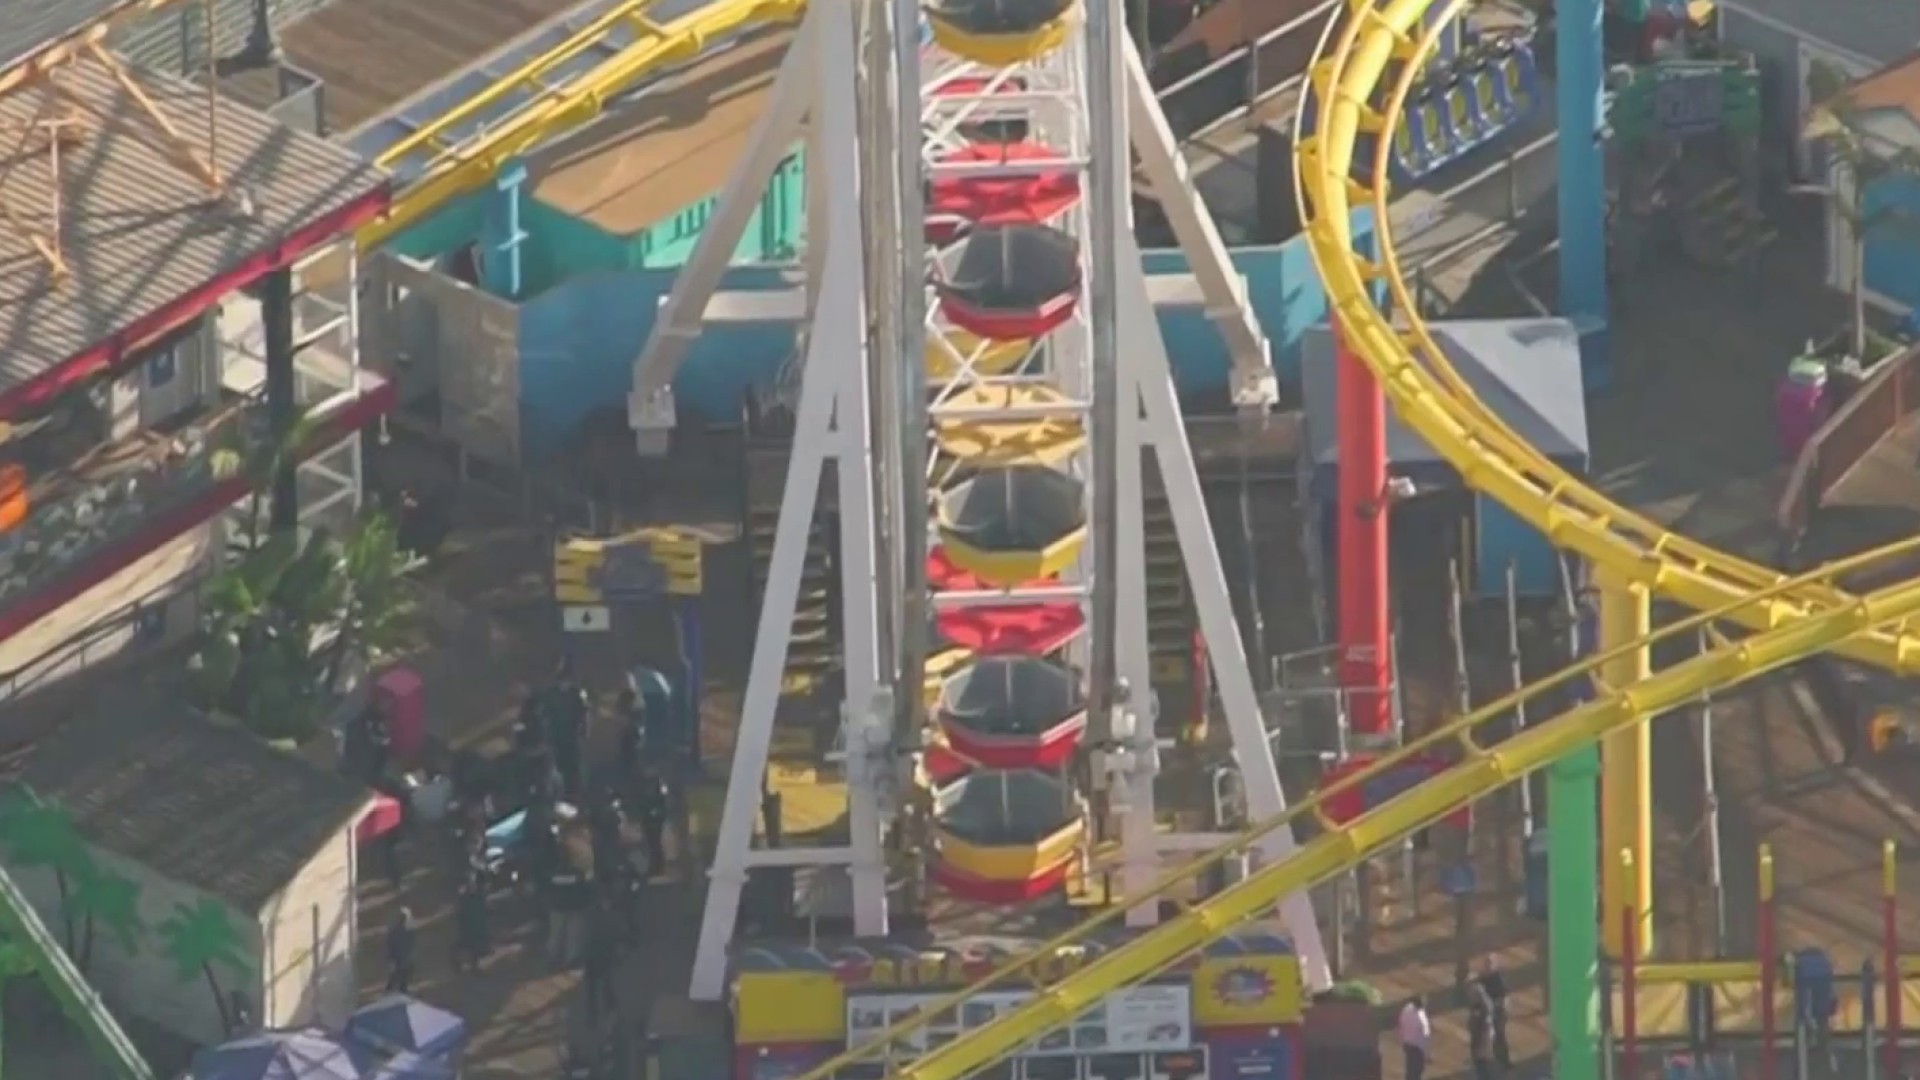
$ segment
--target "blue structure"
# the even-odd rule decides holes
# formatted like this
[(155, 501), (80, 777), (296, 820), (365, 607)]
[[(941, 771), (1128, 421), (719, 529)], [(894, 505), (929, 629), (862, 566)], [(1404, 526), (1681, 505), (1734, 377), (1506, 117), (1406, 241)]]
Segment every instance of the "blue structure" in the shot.
[[(673, 271), (636, 270), (594, 273), (572, 278), (521, 304), (520, 311), (521, 446), (531, 462), (565, 451), (580, 422), (595, 410), (623, 402), (631, 384), (631, 364), (650, 333), (660, 305), (675, 280)], [(772, 383), (794, 348), (792, 326), (731, 324), (709, 327), (694, 344), (675, 384), (675, 403), (684, 415), (724, 423), (737, 421), (749, 392)], [(1276, 373), (1286, 385), (1298, 384), (1301, 334), (1326, 320), (1326, 298), (1303, 241), (1273, 247), (1236, 249), (1232, 254), (1257, 315), (1270, 340)], [(1195, 408), (1227, 400), (1230, 360), (1219, 334), (1201, 310), (1176, 309), (1159, 312), (1182, 401)], [(721, 288), (746, 291), (790, 287), (778, 266), (739, 266), (727, 272)], [(1174, 273), (1186, 270), (1178, 252), (1149, 251), (1143, 256), (1149, 273)], [(1357, 244), (1371, 243), (1371, 213), (1356, 213), (1354, 230)]]
[(482, 283), (489, 292), (504, 298), (515, 299), (521, 296), (524, 288), (523, 247), (528, 236), (522, 224), (522, 210), (527, 174), (525, 163), (515, 160), (507, 163), (496, 173), (486, 210), (481, 245), (482, 257), (480, 261)]
[(1613, 373), (1609, 348), (1604, 130), (1603, 0), (1556, 0), (1557, 24), (1556, 49), (1558, 132), (1556, 149), (1558, 169), (1557, 204), (1560, 239), (1559, 251), (1559, 308), (1578, 333), (1582, 376), (1587, 392), (1603, 391), (1612, 385)]
[[(1451, 321), (1430, 324), (1435, 339), (1474, 393), (1524, 440), (1562, 467), (1577, 474), (1586, 471), (1589, 457), (1585, 401), (1582, 393), (1579, 349), (1573, 326), (1561, 319)], [(1547, 538), (1485, 496), (1475, 495), (1473, 529), (1473, 589), (1481, 597), (1504, 597), (1509, 566), (1522, 596), (1556, 595), (1562, 583), (1559, 555)], [(1307, 447), (1312, 461), (1312, 493), (1317, 504), (1330, 509), (1336, 497), (1338, 470), (1334, 352), (1331, 334), (1324, 326), (1307, 331), (1302, 350)], [(1388, 457), (1393, 476), (1409, 480), (1422, 492), (1464, 487), (1452, 467), (1396, 417), (1388, 418)]]

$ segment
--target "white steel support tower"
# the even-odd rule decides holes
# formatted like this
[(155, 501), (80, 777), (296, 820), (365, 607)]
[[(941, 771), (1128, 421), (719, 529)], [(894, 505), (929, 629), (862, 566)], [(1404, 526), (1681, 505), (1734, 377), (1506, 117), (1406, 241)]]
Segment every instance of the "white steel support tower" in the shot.
[[(1124, 28), (1120, 0), (1082, 0), (1062, 17), (1070, 32), (1046, 54), (986, 66), (922, 43), (918, 0), (815, 2), (799, 28), (761, 120), (636, 364), (629, 412), (642, 452), (660, 452), (674, 421), (670, 383), (706, 324), (724, 321), (794, 321), (801, 356), (795, 434), (695, 963), (693, 997), (718, 999), (747, 874), (763, 866), (846, 866), (851, 880), (856, 935), (884, 935), (888, 928), (886, 834), (913, 819), (897, 812), (928, 742), (922, 695), (928, 614), (951, 607), (1072, 601), (1084, 607), (1088, 631), (1072, 652), (1089, 703), (1086, 776), (1108, 791), (1128, 892), (1148, 883), (1167, 857), (1217, 838), (1163, 835), (1155, 826), (1154, 785), (1161, 748), (1154, 735), (1147, 636), (1143, 451), (1156, 455), (1252, 819), (1272, 818), (1286, 807), (1178, 405), (1154, 306), (1193, 305), (1206, 311), (1232, 355), (1236, 400), (1257, 424), (1276, 398), (1266, 344), (1213, 222), (1199, 200)], [(1086, 437), (1059, 470), (1081, 481), (1089, 535), (1086, 554), (1053, 585), (930, 593), (927, 570), (936, 429), (953, 423), (1006, 424), (1043, 419), (1080, 425)], [(984, 346), (957, 348), (931, 281), (952, 270), (952, 251), (930, 250), (923, 227), (926, 185), (949, 175), (1008, 177), (1072, 171), (1082, 196), (1050, 224), (1078, 240), (1081, 293), (1075, 316), (1040, 337), (1017, 375), (980, 362)], [(805, 550), (821, 480), (830, 468), (838, 489), (850, 840), (846, 849), (761, 849), (753, 840)], [(809, 143), (805, 286), (767, 294), (722, 291), (724, 268), (778, 163), (802, 137)], [(1135, 157), (1173, 227), (1191, 272), (1148, 278), (1130, 222)], [(1018, 117), (1058, 156), (1054, 160), (956, 161), (944, 152), (964, 124)], [(1289, 897), (1279, 911), (1314, 988), (1327, 984), (1326, 958), (1307, 896)], [(928, 344), (947, 352), (941, 386), (928, 386)], [(1261, 858), (1285, 856), (1294, 844), (1285, 828), (1269, 837)], [(1043, 396), (967, 392), (1044, 382)], [(1150, 924), (1156, 911), (1143, 904), (1128, 921)]]

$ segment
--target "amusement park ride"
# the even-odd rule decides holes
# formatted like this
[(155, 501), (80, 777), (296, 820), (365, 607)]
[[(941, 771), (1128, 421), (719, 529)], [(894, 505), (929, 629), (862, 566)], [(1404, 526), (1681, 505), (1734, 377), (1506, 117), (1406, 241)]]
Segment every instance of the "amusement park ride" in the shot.
[[(1127, 891), (1144, 891), (1169, 855), (1211, 847), (1224, 837), (1167, 835), (1158, 828), (1155, 781), (1163, 746), (1146, 642), (1143, 470), (1150, 454), (1170, 506), (1251, 819), (1268, 820), (1286, 808), (1174, 394), (1155, 306), (1202, 307), (1230, 349), (1237, 401), (1256, 424), (1276, 398), (1267, 346), (1213, 222), (1198, 200), (1116, 11), (1059, 0), (988, 4), (954, 0), (925, 8), (909, 3), (813, 7), (800, 29), (765, 116), (636, 366), (631, 418), (645, 448), (672, 424), (670, 383), (690, 340), (712, 320), (793, 320), (801, 324), (795, 440), (696, 961), (694, 996), (720, 996), (747, 872), (760, 867), (845, 866), (858, 937), (884, 937), (890, 925), (888, 840), (927, 850), (931, 878), (950, 893), (991, 905), (1048, 893), (1088, 866), (1093, 843), (1117, 843)], [(840, 542), (850, 848), (758, 849), (753, 842), (805, 541), (827, 469), (836, 481)], [(805, 285), (788, 296), (721, 292), (720, 275), (771, 169), (804, 129), (812, 160), (829, 164), (811, 177)], [(1130, 162), (1136, 154), (1187, 257), (1190, 274), (1148, 278), (1130, 226)], [(944, 678), (927, 713), (925, 631), (963, 616), (1000, 625), (996, 640)], [(1282, 903), (1283, 920), (1312, 985), (1326, 985), (1326, 963), (1305, 893)], [(1260, 845), (1266, 862), (1286, 857), (1293, 840), (1279, 831)], [(1129, 924), (1153, 925), (1159, 906), (1131, 907)]]

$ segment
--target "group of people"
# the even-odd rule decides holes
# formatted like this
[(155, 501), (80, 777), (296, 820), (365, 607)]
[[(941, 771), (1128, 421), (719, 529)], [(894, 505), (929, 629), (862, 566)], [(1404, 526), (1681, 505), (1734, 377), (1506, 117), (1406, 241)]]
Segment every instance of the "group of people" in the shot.
[[(1467, 984), (1467, 1029), (1469, 1052), (1476, 1080), (1493, 1080), (1508, 1075), (1512, 1062), (1507, 1034), (1508, 1014), (1508, 988), (1496, 962), (1489, 957), (1478, 975)], [(1423, 1080), (1428, 1066), (1432, 1031), (1431, 1020), (1422, 997), (1414, 996), (1403, 1005), (1398, 1018), (1398, 1036), (1404, 1058), (1405, 1080)]]
[[(665, 832), (682, 805), (676, 785), (670, 783), (672, 754), (664, 723), (648, 714), (666, 707), (632, 687), (621, 695), (616, 713), (619, 751), (610, 762), (590, 761), (591, 703), (565, 664), (550, 685), (530, 695), (521, 708), (505, 757), (489, 761), (467, 754), (456, 759), (450, 784), (455, 797), (445, 817), (455, 849), (454, 964), (462, 972), (478, 970), (493, 952), (489, 900), (503, 882), (529, 886), (543, 926), (547, 957), (557, 965), (580, 963), (590, 1019), (615, 1004), (615, 974), (620, 958), (638, 939), (646, 881), (667, 866)], [(407, 992), (416, 966), (415, 927), (411, 913), (402, 908), (388, 933), (389, 991)], [(524, 815), (512, 839), (496, 839), (489, 831), (515, 812)], [(640, 852), (630, 854), (629, 827), (640, 833)], [(584, 827), (571, 834), (585, 845), (569, 842), (572, 821)]]

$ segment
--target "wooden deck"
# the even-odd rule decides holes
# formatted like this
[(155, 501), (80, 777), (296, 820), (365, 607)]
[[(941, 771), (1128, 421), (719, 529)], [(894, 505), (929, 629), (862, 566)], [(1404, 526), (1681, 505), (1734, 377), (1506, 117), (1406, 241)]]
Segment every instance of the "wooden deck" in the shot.
[(607, 115), (607, 119), (535, 156), (529, 170), (538, 178), (533, 192), (542, 202), (571, 213), (615, 235), (628, 235), (653, 225), (717, 191), (743, 153), (762, 112), (791, 36), (783, 32), (746, 42), (690, 66)]
[[(521, 36), (564, 14), (571, 4), (534, 0), (336, 0), (281, 30), (280, 41), (288, 63), (325, 81), (327, 125), (332, 132), (351, 132), (446, 79), (456, 75)], [(232, 96), (260, 109), (273, 104), (277, 84), (271, 73), (255, 71), (223, 79), (223, 88)]]

